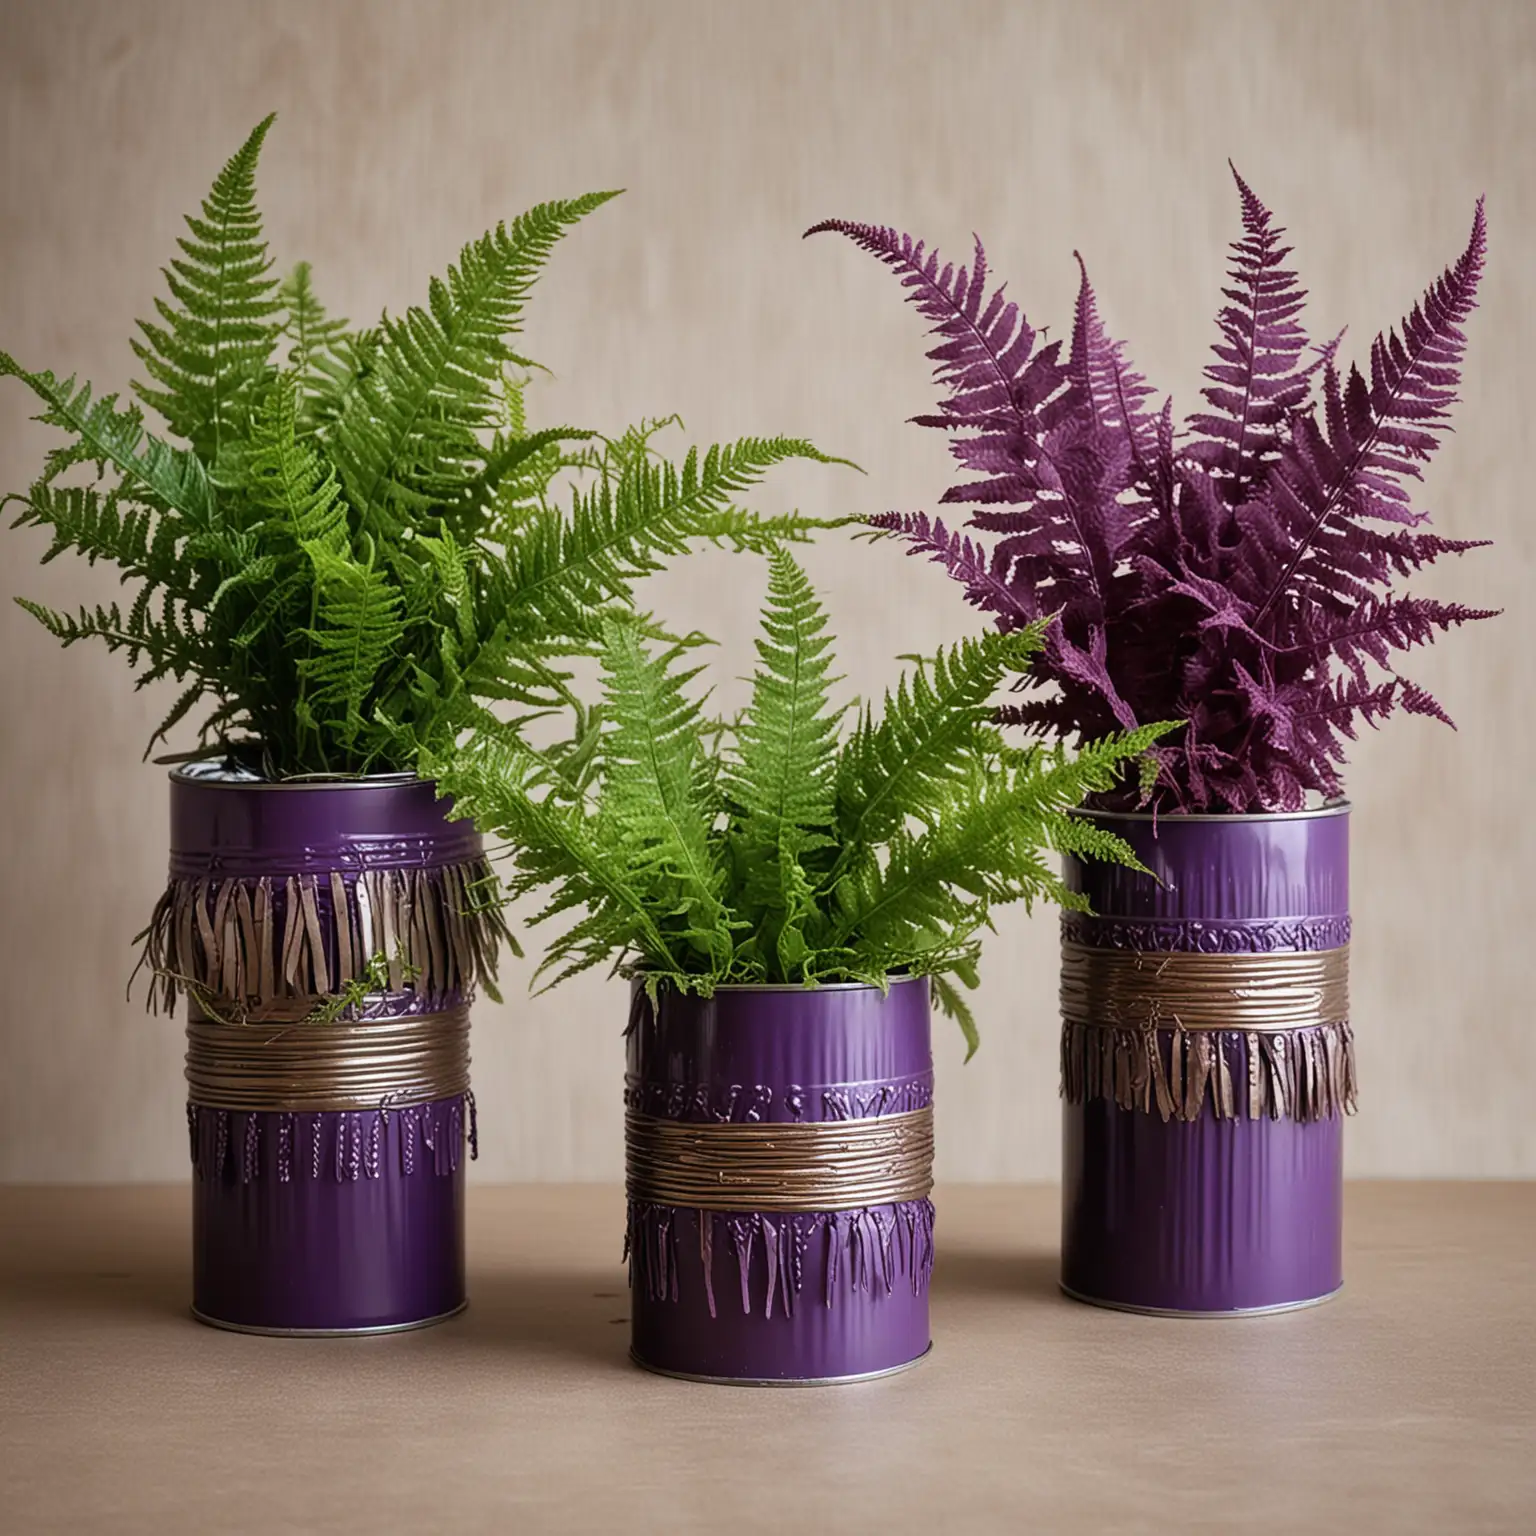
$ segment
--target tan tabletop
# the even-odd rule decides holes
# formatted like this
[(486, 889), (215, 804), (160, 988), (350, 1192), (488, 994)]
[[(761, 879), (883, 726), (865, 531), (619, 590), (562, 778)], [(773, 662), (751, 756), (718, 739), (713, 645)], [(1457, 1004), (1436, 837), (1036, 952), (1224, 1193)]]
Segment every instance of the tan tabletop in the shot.
[(1536, 1532), (1536, 1185), (1379, 1185), (1350, 1189), (1346, 1293), (1323, 1307), (1267, 1318), (1209, 1322), (1139, 1318), (1070, 1303), (1055, 1292), (1057, 1193), (1053, 1188), (955, 1187), (940, 1191), (940, 1260), (933, 1291), (934, 1353), (917, 1369), (882, 1381), (822, 1390), (732, 1390), (648, 1376), (628, 1364), (620, 1195), (608, 1187), (472, 1188), (470, 1211), (471, 1310), (441, 1327), (388, 1337), (318, 1342), (255, 1338), (203, 1328), (188, 1319), (188, 1201), (184, 1188), (0, 1189), (0, 1530), (147, 1532), (780, 1532), (787, 1536), (1014, 1531)]

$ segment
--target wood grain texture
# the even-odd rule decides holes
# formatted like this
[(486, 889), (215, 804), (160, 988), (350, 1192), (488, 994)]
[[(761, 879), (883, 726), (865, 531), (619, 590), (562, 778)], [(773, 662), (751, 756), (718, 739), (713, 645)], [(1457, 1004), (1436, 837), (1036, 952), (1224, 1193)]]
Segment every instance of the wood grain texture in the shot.
[(190, 1322), (186, 1188), (0, 1189), (0, 1406), (0, 1502), (6, 1529), (122, 1533), (447, 1530), (584, 1533), (931, 1532), (1384, 1531), (1411, 1533), (1528, 1532), (1536, 1522), (1536, 1327), (1529, 1302), (1536, 1257), (1536, 1184), (1350, 1186), (1346, 1293), (1322, 1307), (1272, 1318), (1209, 1322), (1139, 1318), (1077, 1305), (1056, 1293), (1058, 1191), (1049, 1186), (941, 1188), (931, 1357), (906, 1374), (859, 1386), (795, 1391), (703, 1387), (649, 1376), (628, 1364), (620, 1191), (609, 1186), (472, 1187), (470, 1207), (470, 1310), (451, 1324), (395, 1337), (314, 1342), (249, 1338)]
[[(609, 424), (676, 409), (699, 439), (776, 432), (808, 435), (866, 467), (777, 477), (765, 505), (829, 514), (931, 507), (951, 477), (943, 440), (904, 423), (932, 401), (918, 323), (886, 271), (842, 243), (798, 236), (830, 214), (906, 224), (955, 252), (977, 231), (1035, 322), (1068, 326), (1081, 249), (1111, 325), (1181, 412), (1195, 403), (1236, 208), (1227, 156), (1281, 215), (1311, 295), (1310, 328), (1360, 354), (1462, 247), (1476, 194), (1488, 193), (1492, 252), (1454, 435), (1432, 466), (1426, 500), (1445, 535), (1494, 537), (1499, 548), (1444, 567), (1414, 590), (1508, 611), (1412, 662), (1462, 727), (1399, 719), (1355, 749), (1355, 993), (1364, 1112), (1350, 1127), (1351, 1170), (1392, 1175), (1536, 1175), (1529, 1098), (1536, 1074), (1525, 965), (1536, 830), (1518, 774), (1534, 732), (1521, 678), (1536, 644), (1526, 419), (1536, 335), (1528, 253), (1536, 246), (1536, 5), (1425, 0), (838, 0), (455, 1), (451, 6), (396, 0), (4, 0), (0, 19), (0, 344), (23, 359), (123, 386), (133, 317), (148, 314), (182, 217), (253, 123), (275, 108), (260, 194), (278, 261), (310, 257), (324, 301), (356, 319), (417, 300), (468, 237), (542, 198), (615, 185), (629, 189), (565, 242), (534, 302), (525, 346), (554, 370), (532, 404), (540, 420)], [(60, 649), (8, 599), (19, 592), (61, 607), (117, 597), (114, 574), (61, 561), (38, 571), (43, 535), (3, 530), (0, 549), (0, 1179), (175, 1178), (183, 1168), (179, 1029), (123, 1001), (131, 949), (164, 879), (167, 791), (138, 755), (168, 699), (130, 693), (119, 657)], [(474, 1050), (488, 1173), (503, 1179), (619, 1177), (622, 1000), (595, 974), (533, 1001), (512, 966), (505, 1007), (478, 1009)], [(958, 1031), (939, 1035), (939, 1173), (950, 1178), (1053, 1177), (1057, 1166), (1054, 922), (1008, 912), (984, 957), (980, 1057), (964, 1072)], [(875, 696), (895, 679), (897, 653), (931, 649), (977, 624), (953, 583), (896, 550), (828, 540), (807, 559), (837, 625), (848, 690)], [(719, 637), (720, 707), (741, 703), (764, 574), (752, 563), (709, 554), (652, 583), (646, 600)], [(23, 487), (47, 438), (15, 385), (0, 389), (0, 492)]]

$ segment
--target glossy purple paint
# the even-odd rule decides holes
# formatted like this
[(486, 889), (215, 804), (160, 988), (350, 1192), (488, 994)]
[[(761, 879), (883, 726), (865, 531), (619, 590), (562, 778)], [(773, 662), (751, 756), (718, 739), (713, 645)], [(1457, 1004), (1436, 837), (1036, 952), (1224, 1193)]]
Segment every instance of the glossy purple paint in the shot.
[[(389, 1114), (228, 1112), (189, 1107), (194, 1167), (193, 1193), (194, 1311), (206, 1322), (265, 1331), (334, 1333), (417, 1326), (454, 1312), (464, 1305), (464, 1104), (456, 1098)], [(171, 875), (190, 877), (437, 867), (478, 857), (482, 845), (470, 822), (452, 820), (430, 784), (407, 778), (308, 784), (197, 780), (180, 771), (171, 775)], [(411, 1012), (416, 1002), (408, 991), (391, 997), (386, 1012)], [(319, 1130), (320, 1172), (315, 1174), (315, 1130)]]
[(464, 1106), (456, 1098), (388, 1113), (196, 1111), (193, 1115), (193, 1307), (200, 1318), (223, 1326), (287, 1332), (347, 1332), (415, 1326), (450, 1314), (464, 1305)]
[[(793, 1384), (855, 1378), (897, 1369), (920, 1358), (929, 1348), (928, 1279), (932, 1261), (932, 1206), (925, 1202), (788, 1218), (767, 1215), (767, 1228), (779, 1234), (771, 1267), (763, 1215), (630, 1206), (630, 1244), (632, 1260), (632, 1352), (639, 1363), (656, 1370), (723, 1381)], [(632, 995), (625, 1102), (634, 1109), (672, 1119), (778, 1123), (862, 1118), (920, 1108), (932, 1102), (928, 984), (920, 979), (894, 981), (884, 996), (874, 987), (724, 988), (707, 1000), (663, 992), (654, 1008), (638, 983)], [(787, 1256), (793, 1278), (787, 1285), (779, 1253)]]
[[(1062, 1284), (1074, 1296), (1109, 1305), (1183, 1313), (1224, 1313), (1289, 1307), (1323, 1299), (1342, 1285), (1342, 1116), (1304, 1124), (1290, 1119), (1218, 1121), (1208, 1104), (1200, 1120), (1189, 1124), (1099, 1101), (1064, 1105)], [(1169, 926), (1154, 948), (1295, 948), (1307, 943), (1307, 931), (1284, 920), (1313, 920), (1311, 931), (1348, 932), (1348, 816), (1345, 810), (1257, 817), (1095, 817), (1130, 842), (1156, 880), (1118, 867), (1067, 859), (1067, 882), (1094, 903), (1096, 942), (1113, 942), (1117, 920), (1144, 943), (1150, 922)], [(1233, 1057), (1234, 1071), (1246, 1072), (1246, 1062)]]

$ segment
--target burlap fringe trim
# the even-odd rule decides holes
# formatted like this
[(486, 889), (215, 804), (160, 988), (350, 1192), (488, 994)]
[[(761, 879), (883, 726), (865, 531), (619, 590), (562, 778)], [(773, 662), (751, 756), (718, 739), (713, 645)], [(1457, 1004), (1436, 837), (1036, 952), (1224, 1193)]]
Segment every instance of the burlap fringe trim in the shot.
[[(720, 1242), (736, 1259), (742, 1315), (753, 1315), (754, 1252), (761, 1243), (766, 1286), (761, 1305), (763, 1318), (792, 1315), (805, 1286), (807, 1254), (815, 1234), (825, 1228), (827, 1238), (820, 1299), (830, 1309), (843, 1281), (852, 1293), (891, 1292), (904, 1276), (915, 1294), (923, 1294), (931, 1280), (934, 1258), (935, 1207), (930, 1199), (917, 1201), (831, 1213), (720, 1213), (697, 1211), (698, 1251), (709, 1314), (718, 1316), (714, 1276), (714, 1247)], [(678, 1207), (629, 1200), (624, 1256), (628, 1262), (631, 1288), (641, 1284), (649, 1301), (677, 1301), (679, 1294)]]
[[(499, 945), (510, 937), (496, 894), (495, 878), (486, 859), (434, 868), (367, 870), (349, 877), (342, 874), (173, 879), (158, 901), (144, 935), (140, 964), (152, 972), (148, 1007), (172, 1010), (178, 993), (200, 993), (250, 1015), (284, 999), (323, 998), (366, 976), (372, 960), (383, 957), (392, 994), (410, 988), (418, 997), (440, 1000), (470, 993), (475, 983), (494, 987)], [(322, 889), (329, 895), (329, 912), (321, 904)]]
[[(1195, 1121), (1209, 1102), (1218, 1119), (1292, 1119), (1308, 1122), (1356, 1111), (1357, 1084), (1353, 1033), (1346, 1021), (1281, 1032), (1158, 1030), (1125, 1029), (1074, 1024), (1064, 1024), (1061, 1045), (1061, 1096), (1072, 1105), (1102, 1098), (1126, 1110), (1158, 1113), (1163, 1120)], [(1246, 1062), (1246, 1079), (1236, 1077), (1231, 1057)]]

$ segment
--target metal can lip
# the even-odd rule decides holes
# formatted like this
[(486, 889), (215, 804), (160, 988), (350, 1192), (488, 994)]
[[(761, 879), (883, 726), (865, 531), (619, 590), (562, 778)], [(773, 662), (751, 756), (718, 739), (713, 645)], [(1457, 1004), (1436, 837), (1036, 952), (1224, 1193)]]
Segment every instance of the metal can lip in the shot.
[(395, 772), (366, 775), (320, 774), (302, 775), (280, 780), (266, 780), (246, 769), (229, 767), (224, 759), (211, 758), (178, 765), (171, 769), (168, 776), (173, 783), (194, 785), (200, 788), (230, 789), (248, 792), (258, 791), (345, 790), (397, 787), (430, 782), (411, 772)]
[(1307, 821), (1349, 815), (1353, 807), (1348, 799), (1328, 801), (1323, 805), (1299, 810), (1251, 813), (1120, 812), (1099, 810), (1083, 807), (1075, 808), (1070, 814), (1101, 821), (1114, 822), (1167, 823), (1178, 825), (1194, 823), (1229, 824), (1238, 823), (1271, 823), (1285, 821)]
[[(787, 996), (808, 995), (812, 996), (833, 991), (853, 991), (874, 992), (889, 991), (906, 984), (924, 982), (928, 979), (926, 974), (916, 976), (908, 974), (888, 976), (885, 990), (874, 983), (860, 982), (776, 983), (720, 983), (711, 988), (711, 996), (723, 993), (772, 993)], [(633, 972), (633, 980), (643, 982), (647, 973), (642, 968)]]

